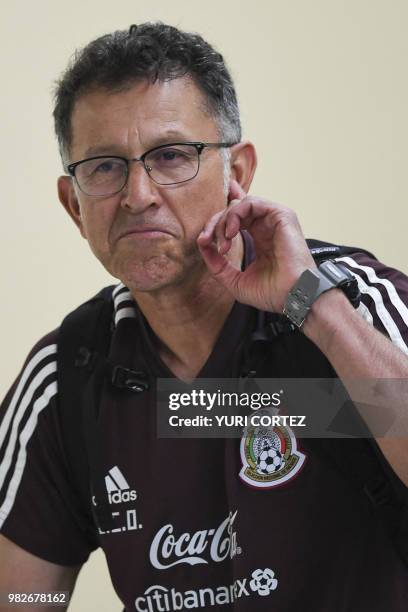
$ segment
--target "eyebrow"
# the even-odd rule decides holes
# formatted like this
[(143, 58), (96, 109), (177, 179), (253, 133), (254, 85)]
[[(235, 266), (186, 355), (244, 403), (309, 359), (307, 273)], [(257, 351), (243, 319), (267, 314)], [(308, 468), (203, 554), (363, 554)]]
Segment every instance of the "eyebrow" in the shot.
[[(176, 141), (185, 142), (191, 141), (191, 139), (187, 138), (185, 134), (175, 130), (170, 130), (163, 134), (157, 137), (151, 141), (150, 146), (145, 150), (149, 150), (158, 146)], [(103, 145), (92, 146), (86, 149), (84, 153), (84, 157), (107, 154), (120, 155), (124, 152), (122, 146), (115, 144), (101, 144)]]

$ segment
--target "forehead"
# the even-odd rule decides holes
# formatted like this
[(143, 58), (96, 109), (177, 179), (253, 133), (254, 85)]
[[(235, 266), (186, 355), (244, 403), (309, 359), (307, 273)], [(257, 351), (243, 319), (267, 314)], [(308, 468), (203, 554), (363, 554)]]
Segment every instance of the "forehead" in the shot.
[(206, 110), (205, 100), (203, 95), (191, 78), (182, 77), (169, 81), (152, 83), (144, 81), (135, 84), (121, 92), (110, 92), (104, 89), (95, 89), (81, 96), (74, 105), (71, 121), (72, 140), (71, 159), (77, 159), (94, 154), (104, 153), (134, 155), (138, 155), (146, 149), (171, 140), (210, 140), (217, 139), (217, 128), (214, 120)]

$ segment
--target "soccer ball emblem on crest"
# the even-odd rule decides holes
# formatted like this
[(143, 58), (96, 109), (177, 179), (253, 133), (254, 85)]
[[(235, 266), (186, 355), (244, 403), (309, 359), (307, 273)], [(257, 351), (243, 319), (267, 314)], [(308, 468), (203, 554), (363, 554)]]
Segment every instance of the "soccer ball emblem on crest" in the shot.
[(257, 459), (257, 465), (256, 469), (258, 473), (265, 474), (270, 474), (275, 472), (281, 468), (284, 463), (284, 459), (282, 455), (279, 450), (272, 446), (266, 443), (264, 446)]

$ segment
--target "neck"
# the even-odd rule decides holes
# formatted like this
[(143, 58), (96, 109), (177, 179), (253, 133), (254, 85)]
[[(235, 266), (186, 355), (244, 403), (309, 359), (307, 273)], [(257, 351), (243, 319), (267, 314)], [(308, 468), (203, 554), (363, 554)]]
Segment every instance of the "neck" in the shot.
[[(175, 286), (170, 286), (151, 293), (132, 291), (133, 296), (156, 336), (158, 340), (158, 351), (161, 358), (175, 375), (186, 380), (195, 377), (210, 355), (221, 330), (233, 306), (235, 300), (227, 290), (208, 273), (204, 263), (200, 263), (200, 269), (193, 271), (185, 282)], [(232, 264), (239, 267), (243, 256), (243, 244), (240, 234), (228, 255)]]

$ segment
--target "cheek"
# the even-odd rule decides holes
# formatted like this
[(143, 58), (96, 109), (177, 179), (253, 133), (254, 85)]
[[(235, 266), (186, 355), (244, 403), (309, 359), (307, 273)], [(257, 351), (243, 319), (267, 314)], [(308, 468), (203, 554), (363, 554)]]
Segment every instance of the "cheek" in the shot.
[(221, 174), (213, 179), (197, 182), (189, 191), (188, 195), (183, 202), (183, 206), (179, 209), (181, 212), (180, 220), (187, 235), (192, 235), (197, 236), (211, 217), (226, 207), (227, 203), (227, 198), (224, 187), (223, 177)]
[(92, 202), (91, 206), (87, 206), (82, 213), (82, 218), (84, 227), (89, 244), (94, 253), (105, 253), (110, 252), (109, 235), (110, 230), (113, 220), (113, 215), (108, 207), (99, 205), (103, 203), (97, 202), (96, 205)]

